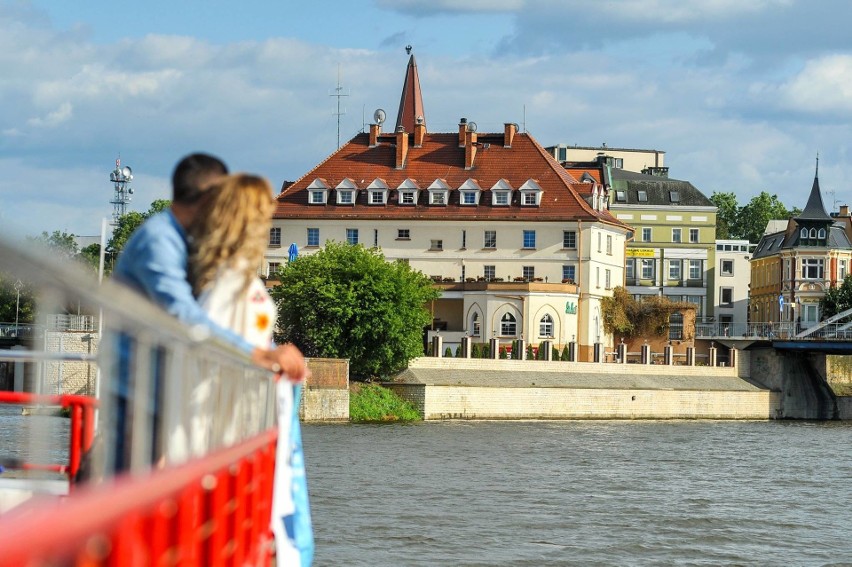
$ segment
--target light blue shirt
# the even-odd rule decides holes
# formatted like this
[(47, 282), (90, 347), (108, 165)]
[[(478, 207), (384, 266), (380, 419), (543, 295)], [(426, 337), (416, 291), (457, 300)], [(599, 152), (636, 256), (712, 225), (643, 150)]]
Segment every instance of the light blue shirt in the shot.
[(195, 298), (187, 278), (188, 246), (185, 232), (169, 209), (151, 217), (134, 232), (123, 249), (113, 273), (115, 279), (139, 292), (187, 325), (203, 325), (208, 327), (213, 334), (245, 351), (250, 354), (254, 347), (241, 336), (212, 322)]

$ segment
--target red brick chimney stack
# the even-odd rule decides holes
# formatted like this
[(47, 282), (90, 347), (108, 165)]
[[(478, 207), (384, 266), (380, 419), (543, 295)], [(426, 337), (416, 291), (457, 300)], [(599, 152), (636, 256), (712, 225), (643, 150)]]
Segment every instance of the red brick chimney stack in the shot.
[(459, 124), (459, 147), (465, 147), (465, 140), (467, 129), (467, 118), (461, 118)]
[(511, 148), (514, 136), (517, 132), (517, 124), (513, 123), (504, 123), (504, 148)]
[(477, 149), (476, 145), (477, 141), (477, 133), (470, 129), (466, 131), (465, 150), (465, 169), (468, 170), (472, 169)]
[(378, 144), (378, 137), (381, 132), (381, 124), (370, 124), (369, 139), (369, 147), (376, 147)]
[(405, 166), (408, 150), (409, 138), (403, 126), (398, 126), (396, 134), (396, 169), (401, 169)]
[(414, 134), (414, 147), (418, 148), (422, 147), (426, 132), (426, 128), (425, 121), (422, 116), (418, 116), (415, 121)]

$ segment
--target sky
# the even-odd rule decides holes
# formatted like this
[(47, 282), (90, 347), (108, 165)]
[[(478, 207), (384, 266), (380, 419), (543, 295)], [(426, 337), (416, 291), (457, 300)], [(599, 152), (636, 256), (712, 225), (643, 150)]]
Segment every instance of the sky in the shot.
[(852, 202), (852, 36), (848, 34), (852, 2), (835, 0), (349, 0), (345, 2), (306, 2), (290, 0), (162, 0), (134, 1), (0, 0), (0, 234), (32, 235), (59, 230), (81, 235), (98, 235), (102, 219), (112, 217), (113, 187), (108, 178), (117, 157), (133, 169), (131, 210), (145, 211), (154, 199), (169, 198), (171, 169), (182, 156), (198, 150), (220, 155), (232, 169), (268, 176), (274, 188), (303, 175), (337, 149), (339, 131), (343, 143), (372, 121), (374, 109), (383, 108), (394, 123), (407, 62), (405, 45), (411, 45), (417, 61), (429, 132), (454, 132), (461, 117), (477, 122), (479, 132), (502, 132), (504, 122), (516, 122), (543, 145), (570, 144), (663, 150), (671, 177), (690, 181), (704, 193), (734, 192), (742, 205), (762, 191), (777, 195), (788, 208), (805, 206), (819, 153), (819, 178), (827, 209)]

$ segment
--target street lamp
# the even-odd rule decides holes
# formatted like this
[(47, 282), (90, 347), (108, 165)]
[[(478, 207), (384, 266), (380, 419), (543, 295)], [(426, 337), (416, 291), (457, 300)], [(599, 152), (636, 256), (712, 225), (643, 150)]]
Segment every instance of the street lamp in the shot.
[(18, 279), (14, 285), (14, 288), (16, 292), (16, 308), (15, 329), (15, 333), (16, 339), (19, 335), (18, 328), (19, 314), (20, 292), (23, 286), (22, 282)]

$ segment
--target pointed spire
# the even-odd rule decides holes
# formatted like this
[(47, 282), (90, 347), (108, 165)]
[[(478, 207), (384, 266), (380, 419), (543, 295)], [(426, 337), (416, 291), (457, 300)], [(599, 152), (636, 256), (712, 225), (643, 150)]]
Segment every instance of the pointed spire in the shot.
[[(425, 116), (423, 106), (420, 84), (415, 58), (411, 53), (407, 69), (401, 97), (398, 115), (396, 123), (396, 131), (401, 126), (409, 133), (414, 132), (415, 125), (418, 117), (421, 117), (425, 124)], [(410, 54), (411, 46), (406, 46), (406, 52)]]
[(796, 219), (797, 221), (801, 220), (820, 221), (833, 221), (832, 217), (826, 212), (821, 195), (818, 177), (819, 158), (817, 153), (815, 173), (815, 176), (811, 191), (806, 206), (800, 215)]

